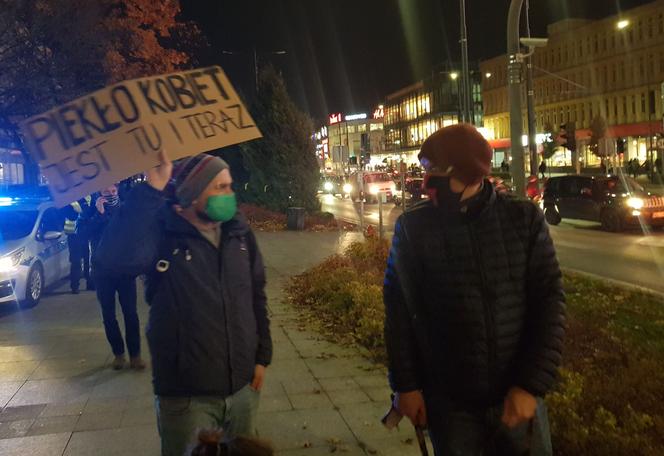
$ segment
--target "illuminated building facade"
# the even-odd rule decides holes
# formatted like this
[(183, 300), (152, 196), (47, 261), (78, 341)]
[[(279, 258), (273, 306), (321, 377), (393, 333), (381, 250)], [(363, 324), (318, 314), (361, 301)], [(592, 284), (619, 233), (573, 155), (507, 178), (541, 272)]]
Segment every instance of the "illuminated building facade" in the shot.
[[(664, 80), (664, 0), (659, 0), (640, 7), (624, 11), (619, 15), (597, 20), (566, 19), (548, 26), (548, 46), (536, 50), (533, 56), (534, 74), (534, 90), (537, 133), (545, 133), (548, 125), (556, 129), (563, 123), (575, 122), (579, 164), (585, 168), (600, 167), (600, 159), (589, 151), (592, 120), (602, 117), (608, 126), (606, 136), (616, 144), (624, 144), (622, 162), (636, 158), (641, 163), (647, 160), (653, 160), (663, 152), (656, 146), (662, 135), (662, 94), (661, 85)], [(509, 108), (507, 70), (507, 57), (503, 55), (480, 63), (480, 68), (483, 75), (482, 90), (485, 112), (484, 125), (496, 137), (492, 144), (496, 149), (507, 150), (510, 146)], [(550, 161), (550, 166), (575, 168), (575, 159), (569, 150), (561, 148)], [(527, 132), (526, 115), (523, 111), (524, 133)], [(525, 91), (521, 96), (525, 107)]]

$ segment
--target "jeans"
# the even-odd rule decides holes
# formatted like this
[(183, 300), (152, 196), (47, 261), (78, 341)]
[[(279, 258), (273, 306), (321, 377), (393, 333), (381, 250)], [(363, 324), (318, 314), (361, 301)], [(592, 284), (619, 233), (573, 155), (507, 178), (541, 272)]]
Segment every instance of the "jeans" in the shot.
[(253, 437), (257, 435), (255, 422), (258, 409), (260, 394), (248, 385), (226, 399), (213, 396), (173, 397), (156, 396), (155, 403), (159, 432), (161, 440), (162, 456), (182, 456), (189, 445), (196, 443), (196, 431), (202, 429), (213, 429), (222, 428), (227, 436), (242, 436)]
[(525, 423), (512, 429), (507, 428), (501, 424), (502, 406), (480, 411), (445, 410), (435, 404), (427, 404), (429, 432), (434, 449), (435, 455), (474, 456), (514, 456), (518, 455), (547, 456), (552, 455), (552, 450), (550, 432), (546, 407), (542, 399), (538, 398), (538, 404), (535, 417), (531, 423)]
[(72, 290), (78, 290), (80, 286), (80, 278), (85, 278), (88, 287), (93, 284), (90, 275), (90, 250), (88, 240), (76, 234), (72, 234), (68, 236), (68, 241), (70, 268), (70, 285)]
[(97, 297), (101, 307), (103, 320), (106, 336), (115, 356), (121, 356), (126, 352), (122, 336), (116, 316), (116, 294), (117, 292), (125, 323), (125, 335), (127, 348), (130, 356), (135, 357), (140, 355), (140, 329), (137, 311), (137, 297), (136, 278), (127, 276), (121, 277), (96, 276), (95, 282)]

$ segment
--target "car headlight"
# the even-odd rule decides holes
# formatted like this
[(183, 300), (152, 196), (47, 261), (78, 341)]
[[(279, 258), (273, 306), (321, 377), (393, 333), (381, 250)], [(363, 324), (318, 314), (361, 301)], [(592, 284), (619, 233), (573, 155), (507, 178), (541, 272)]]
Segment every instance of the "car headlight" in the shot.
[(25, 248), (22, 248), (8, 255), (4, 256), (0, 258), (0, 272), (9, 272), (14, 270), (19, 264), (22, 258)]
[(343, 185), (343, 189), (344, 193), (351, 193), (353, 188), (352, 185), (347, 183)]
[(632, 197), (627, 200), (627, 205), (632, 208), (638, 210), (643, 208), (644, 207), (644, 203), (643, 199), (634, 197)]
[(334, 187), (332, 183), (330, 182), (325, 182), (324, 185), (324, 189), (327, 191), (331, 191), (333, 188)]

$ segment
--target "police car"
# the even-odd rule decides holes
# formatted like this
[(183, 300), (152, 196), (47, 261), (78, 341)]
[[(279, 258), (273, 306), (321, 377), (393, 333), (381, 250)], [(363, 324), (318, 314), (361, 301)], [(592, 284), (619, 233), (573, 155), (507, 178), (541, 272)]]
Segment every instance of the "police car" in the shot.
[(30, 307), (37, 304), (46, 288), (69, 275), (69, 260), (67, 240), (64, 230), (64, 216), (48, 198), (21, 198), (0, 196), (0, 303), (17, 302), (23, 307)]

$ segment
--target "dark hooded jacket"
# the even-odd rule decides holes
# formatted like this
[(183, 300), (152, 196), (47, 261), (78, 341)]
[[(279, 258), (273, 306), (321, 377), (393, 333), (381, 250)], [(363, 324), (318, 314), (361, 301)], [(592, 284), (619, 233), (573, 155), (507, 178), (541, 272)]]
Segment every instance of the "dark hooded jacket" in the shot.
[(167, 205), (161, 192), (144, 183), (133, 190), (118, 214), (113, 217), (100, 243), (96, 257), (97, 267), (109, 274), (147, 275), (147, 301), (151, 305), (147, 334), (152, 359), (154, 388), (157, 395), (172, 396), (212, 395), (226, 397), (236, 392), (251, 382), (256, 364), (268, 365), (271, 361), (272, 347), (266, 304), (264, 266), (254, 235), (240, 215), (222, 225), (222, 245), (218, 248), (204, 238), (196, 228), (177, 214)]

